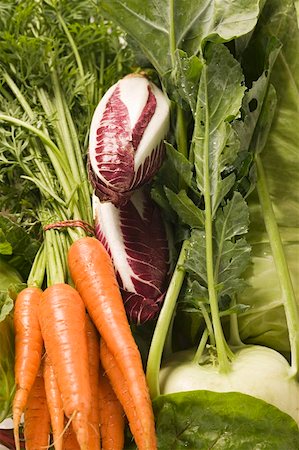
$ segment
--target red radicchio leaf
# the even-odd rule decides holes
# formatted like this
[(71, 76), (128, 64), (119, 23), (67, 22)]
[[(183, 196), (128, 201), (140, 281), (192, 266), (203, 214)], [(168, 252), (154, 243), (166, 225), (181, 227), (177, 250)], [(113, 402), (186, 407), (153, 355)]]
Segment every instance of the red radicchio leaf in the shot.
[[(0, 444), (4, 445), (6, 447), (11, 450), (15, 450), (15, 443), (14, 439), (13, 430), (11, 429), (0, 429)], [(25, 443), (23, 439), (22, 433), (19, 434), (21, 434), (20, 439), (20, 445), (21, 449), (25, 449)]]
[(169, 124), (169, 107), (168, 102), (163, 93), (155, 86), (147, 81), (143, 76), (133, 75), (120, 81), (107, 92), (97, 107), (92, 120), (90, 132), (89, 161), (88, 166), (90, 180), (95, 190), (96, 195), (103, 201), (109, 201), (118, 206), (125, 205), (134, 190), (148, 182), (161, 166), (165, 152), (165, 148), (163, 140), (168, 130)]
[(96, 231), (96, 236), (103, 244), (112, 258), (122, 293), (126, 310), (130, 320), (138, 324), (154, 318), (160, 310), (166, 289), (169, 267), (169, 249), (165, 229), (158, 208), (144, 189), (136, 191), (126, 205), (117, 208), (110, 203), (101, 203), (98, 199), (94, 198), (94, 204)]
[(106, 181), (107, 185), (121, 191), (125, 191), (129, 189), (132, 183), (134, 172), (134, 150), (131, 138), (131, 129), (128, 111), (126, 106), (120, 98), (120, 88), (117, 86), (108, 101), (98, 128), (97, 129), (97, 146), (95, 150), (95, 158), (97, 162), (98, 169), (101, 174), (102, 179)]

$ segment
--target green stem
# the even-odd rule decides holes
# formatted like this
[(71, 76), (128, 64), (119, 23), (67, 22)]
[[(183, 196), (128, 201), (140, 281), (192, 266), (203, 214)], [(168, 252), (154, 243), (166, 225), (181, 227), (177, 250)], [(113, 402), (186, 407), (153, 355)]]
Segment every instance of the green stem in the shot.
[(104, 77), (105, 59), (105, 53), (103, 50), (101, 53), (100, 63), (99, 80), (99, 86), (98, 99), (96, 99), (96, 102), (99, 102), (101, 99), (103, 95), (104, 83)]
[(150, 394), (153, 399), (160, 395), (159, 380), (159, 373), (163, 350), (168, 330), (175, 310), (177, 299), (183, 283), (185, 275), (185, 271), (182, 266), (183, 266), (186, 256), (186, 250), (189, 242), (184, 240), (174, 273), (170, 282), (165, 298), (155, 329), (150, 348), (147, 364), (146, 376), (149, 388)]
[(49, 149), (56, 156), (60, 162), (61, 165), (64, 166), (63, 162), (61, 159), (60, 151), (59, 149), (55, 144), (44, 132), (30, 124), (24, 121), (14, 117), (4, 114), (0, 114), (0, 121), (2, 121), (18, 126), (22, 127), (26, 129), (42, 140), (42, 141)]
[(170, 53), (172, 66), (173, 70), (175, 66), (175, 55), (176, 47), (175, 30), (174, 9), (174, 0), (170, 0), (169, 3), (169, 27), (170, 25), (169, 39)]
[(51, 229), (45, 232), (45, 238), (47, 257), (46, 263), (47, 277), (47, 287), (58, 283), (65, 283), (65, 277), (63, 264), (59, 250), (56, 233), (60, 233), (53, 229)]
[(213, 327), (210, 317), (204, 305), (203, 304), (200, 308), (204, 319), (205, 321), (210, 343), (213, 346), (215, 346), (215, 338), (214, 334)]
[[(26, 113), (28, 115), (29, 119), (33, 121), (35, 118), (35, 114), (24, 96), (18, 87), (8, 73), (4, 71), (3, 76), (5, 81)], [(37, 166), (45, 184), (50, 185), (52, 181), (51, 176), (48, 171), (46, 166), (40, 157), (40, 151), (36, 151), (34, 157)], [(61, 171), (62, 172), (59, 168), (59, 164), (56, 157), (54, 156), (52, 152), (48, 152), (50, 158), (54, 168), (57, 171), (58, 177)], [(30, 176), (33, 174), (28, 173), (28, 169), (23, 166), (23, 170)], [(32, 143), (38, 146), (38, 142), (34, 139)], [(51, 188), (47, 188), (52, 190), (53, 186)]]
[(182, 154), (188, 159), (188, 148), (187, 135), (186, 122), (183, 109), (179, 106), (177, 106), (177, 114), (176, 133), (176, 137), (177, 147), (178, 151)]
[[(206, 112), (204, 148), (204, 184), (205, 218), (206, 257), (207, 281), (212, 320), (219, 364), (219, 372), (225, 373), (230, 370), (229, 362), (226, 350), (227, 346), (224, 336), (219, 314), (218, 299), (217, 293), (215, 287), (213, 249), (213, 224), (212, 209), (210, 185), (210, 159), (209, 136), (210, 132), (209, 127), (209, 106), (207, 102), (206, 107)], [(208, 93), (206, 92), (206, 98), (208, 98)], [(203, 71), (203, 76), (206, 74)]]
[[(61, 162), (57, 158), (52, 152), (50, 152), (47, 146), (45, 146), (51, 162), (54, 169), (57, 177), (64, 192), (66, 198), (70, 197), (71, 191), (70, 181), (68, 176), (69, 168), (66, 162), (63, 163), (63, 166), (61, 166)], [(54, 110), (53, 112), (52, 104), (47, 94), (43, 89), (39, 89), (38, 94), (39, 100), (46, 115), (49, 120), (53, 120)], [(59, 143), (59, 137), (55, 132), (55, 137)], [(48, 137), (48, 132), (44, 128), (44, 132)]]
[(5, 81), (13, 93), (30, 119), (32, 120), (36, 117), (32, 109), (27, 101), (13, 80), (9, 75), (7, 72), (3, 72), (3, 77)]
[(266, 230), (268, 234), (273, 257), (281, 289), (288, 328), (291, 351), (291, 375), (299, 380), (299, 313), (294, 290), (287, 262), (285, 255), (279, 230), (273, 209), (265, 173), (261, 159), (259, 155), (256, 156), (257, 176), (257, 190), (263, 214)]
[[(230, 315), (230, 330), (229, 345), (232, 347), (238, 347), (243, 346), (245, 345), (240, 338), (238, 320), (238, 314), (234, 313)], [(235, 306), (237, 302), (236, 300), (236, 296), (234, 294), (233, 299), (233, 306)]]
[(56, 71), (54, 69), (51, 74), (53, 88), (54, 94), (54, 104), (56, 108), (57, 120), (57, 126), (61, 139), (64, 149), (64, 153), (69, 163), (71, 171), (71, 177), (75, 183), (80, 179), (80, 175), (77, 162), (72, 144), (72, 141), (70, 135), (64, 107), (65, 103), (64, 101)]
[(195, 363), (199, 363), (199, 362), (204, 351), (209, 337), (209, 333), (207, 329), (205, 329), (202, 335), (199, 345), (193, 359), (194, 364)]
[(57, 17), (66, 35), (71, 47), (75, 57), (77, 63), (79, 74), (82, 79), (84, 79), (85, 75), (83, 66), (79, 52), (74, 40), (62, 16), (57, 12)]
[(45, 275), (46, 265), (46, 257), (45, 253), (44, 242), (39, 249), (36, 255), (32, 266), (28, 277), (27, 284), (29, 286), (33, 286), (41, 288), (42, 287)]
[(73, 144), (74, 151), (80, 176), (80, 183), (79, 190), (82, 194), (82, 203), (80, 206), (81, 218), (91, 224), (92, 224), (92, 217), (91, 198), (90, 185), (89, 181), (87, 177), (86, 170), (85, 166), (83, 162), (83, 158), (79, 141), (75, 126), (70, 112), (67, 103), (63, 97), (64, 108), (69, 129), (71, 140)]

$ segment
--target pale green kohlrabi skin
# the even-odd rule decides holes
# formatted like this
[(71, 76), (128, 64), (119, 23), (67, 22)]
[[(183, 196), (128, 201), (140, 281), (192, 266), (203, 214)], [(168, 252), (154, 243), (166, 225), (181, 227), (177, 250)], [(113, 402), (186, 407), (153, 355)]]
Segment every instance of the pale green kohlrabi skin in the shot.
[(236, 352), (231, 366), (231, 370), (227, 373), (219, 373), (218, 367), (210, 362), (206, 364), (199, 364), (193, 360), (195, 351), (184, 351), (174, 354), (161, 369), (160, 378), (161, 395), (184, 391), (201, 390), (207, 390), (217, 392), (238, 392), (249, 395), (265, 401), (291, 416), (299, 424), (299, 384), (289, 377), (290, 367), (285, 358), (277, 352), (269, 348), (260, 346), (246, 346)]

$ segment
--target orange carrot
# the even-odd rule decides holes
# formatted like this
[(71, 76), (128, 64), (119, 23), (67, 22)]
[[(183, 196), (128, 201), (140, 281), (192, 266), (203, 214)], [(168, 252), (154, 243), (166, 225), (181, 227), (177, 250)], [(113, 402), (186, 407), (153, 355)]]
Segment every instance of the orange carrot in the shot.
[(51, 420), (51, 425), (52, 431), (55, 450), (62, 450), (63, 437), (64, 425), (64, 414), (62, 401), (60, 392), (57, 383), (55, 374), (54, 369), (47, 354), (44, 359), (44, 369), (43, 373), (45, 386), (46, 397)]
[(154, 419), (151, 402), (139, 352), (131, 332), (111, 260), (103, 245), (94, 238), (86, 237), (75, 241), (70, 248), (68, 258), (70, 273), (93, 321), (115, 359), (122, 374), (121, 385), (124, 378), (132, 399), (131, 407), (134, 411), (136, 422), (134, 438), (139, 450), (156, 450), (156, 440)]
[(89, 376), (85, 312), (85, 308), (81, 298), (77, 291), (69, 285), (60, 282), (49, 287), (42, 293), (39, 310), (39, 316), (42, 334), (44, 339), (45, 347), (54, 369), (58, 386), (61, 393), (62, 400), (65, 413), (68, 418), (72, 417), (72, 424), (76, 434), (81, 450), (88, 450), (88, 418), (91, 401), (91, 394)]
[[(76, 435), (73, 429), (72, 424), (70, 424), (70, 425), (65, 431), (63, 439), (63, 450), (80, 450), (80, 447), (77, 440)], [(66, 420), (65, 422), (65, 426), (67, 424)]]
[(99, 405), (99, 370), (100, 350), (100, 346), (99, 337), (97, 331), (88, 316), (86, 316), (87, 343), (88, 349), (89, 372), (90, 376), (91, 396), (91, 409), (89, 415), (89, 433), (88, 450), (98, 450), (101, 448), (100, 443), (100, 433), (99, 424), (100, 420)]
[(103, 367), (100, 368), (99, 389), (100, 422), (100, 430), (102, 442), (102, 450), (122, 450), (124, 447), (124, 437), (125, 417), (123, 409), (113, 389), (107, 376), (104, 371)]
[(50, 417), (47, 404), (44, 382), (41, 368), (36, 377), (28, 398), (24, 414), (24, 433), (26, 448), (26, 450), (43, 450), (49, 446), (50, 425)]
[(35, 287), (28, 287), (19, 293), (15, 302), (14, 315), (15, 341), (15, 372), (16, 392), (13, 402), (13, 412), (14, 434), (16, 449), (20, 450), (19, 437), (19, 426), (21, 417), (26, 405), (30, 391), (34, 383), (40, 364), (43, 345), (43, 341), (38, 318), (38, 307), (42, 291)]

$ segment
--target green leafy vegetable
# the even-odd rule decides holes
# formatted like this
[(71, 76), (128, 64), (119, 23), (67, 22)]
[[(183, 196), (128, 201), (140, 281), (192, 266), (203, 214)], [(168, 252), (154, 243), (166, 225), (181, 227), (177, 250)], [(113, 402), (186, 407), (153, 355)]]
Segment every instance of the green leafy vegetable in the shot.
[(153, 403), (156, 416), (158, 440), (158, 448), (162, 450), (171, 448), (176, 449), (193, 448), (206, 450), (211, 448), (220, 449), (252, 450), (260, 448), (272, 450), (296, 450), (298, 445), (299, 433), (296, 423), (285, 414), (274, 407), (262, 401), (240, 393), (219, 393), (204, 391), (193, 391), (161, 396)]
[(104, 10), (126, 31), (136, 40), (149, 60), (155, 67), (159, 74), (163, 75), (174, 67), (174, 56), (176, 49), (185, 50), (189, 56), (197, 54), (201, 49), (204, 40), (210, 40), (221, 42), (228, 41), (236, 37), (247, 33), (255, 26), (259, 12), (259, 0), (243, 1), (234, 0), (229, 2), (218, 0), (212, 2), (208, 0), (196, 0), (189, 3), (187, 9), (184, 2), (172, 0), (165, 0), (161, 1), (151, 0), (142, 3), (135, 0), (113, 0), (102, 2)]
[[(268, 29), (272, 33), (278, 35), (283, 44), (271, 74), (271, 81), (276, 88), (277, 106), (272, 127), (261, 158), (278, 226), (294, 288), (294, 295), (299, 305), (298, 278), (298, 247), (299, 225), (298, 204), (299, 200), (298, 193), (299, 188), (297, 172), (298, 162), (298, 92), (299, 86), (298, 82), (299, 70), (298, 60), (294, 56), (299, 48), (299, 34), (294, 14), (294, 7), (291, 1), (283, 2), (268, 2), (263, 12), (261, 25), (257, 33), (259, 37)], [(281, 290), (267, 232), (263, 220), (263, 214), (257, 194), (253, 192), (248, 200), (249, 204), (251, 225), (248, 237), (252, 247), (252, 265), (245, 274), (249, 286), (237, 296), (240, 303), (247, 302), (251, 307), (244, 315), (240, 315), (239, 320), (241, 337), (246, 341), (263, 344), (284, 352), (290, 351), (289, 334), (283, 306), (286, 298)]]
[(15, 292), (20, 286), (22, 280), (18, 272), (1, 258), (0, 259), (0, 338), (1, 342), (0, 361), (0, 423), (9, 415), (10, 411), (12, 398), (14, 393), (14, 343), (13, 322), (12, 315), (10, 314), (13, 308), (13, 303)]

